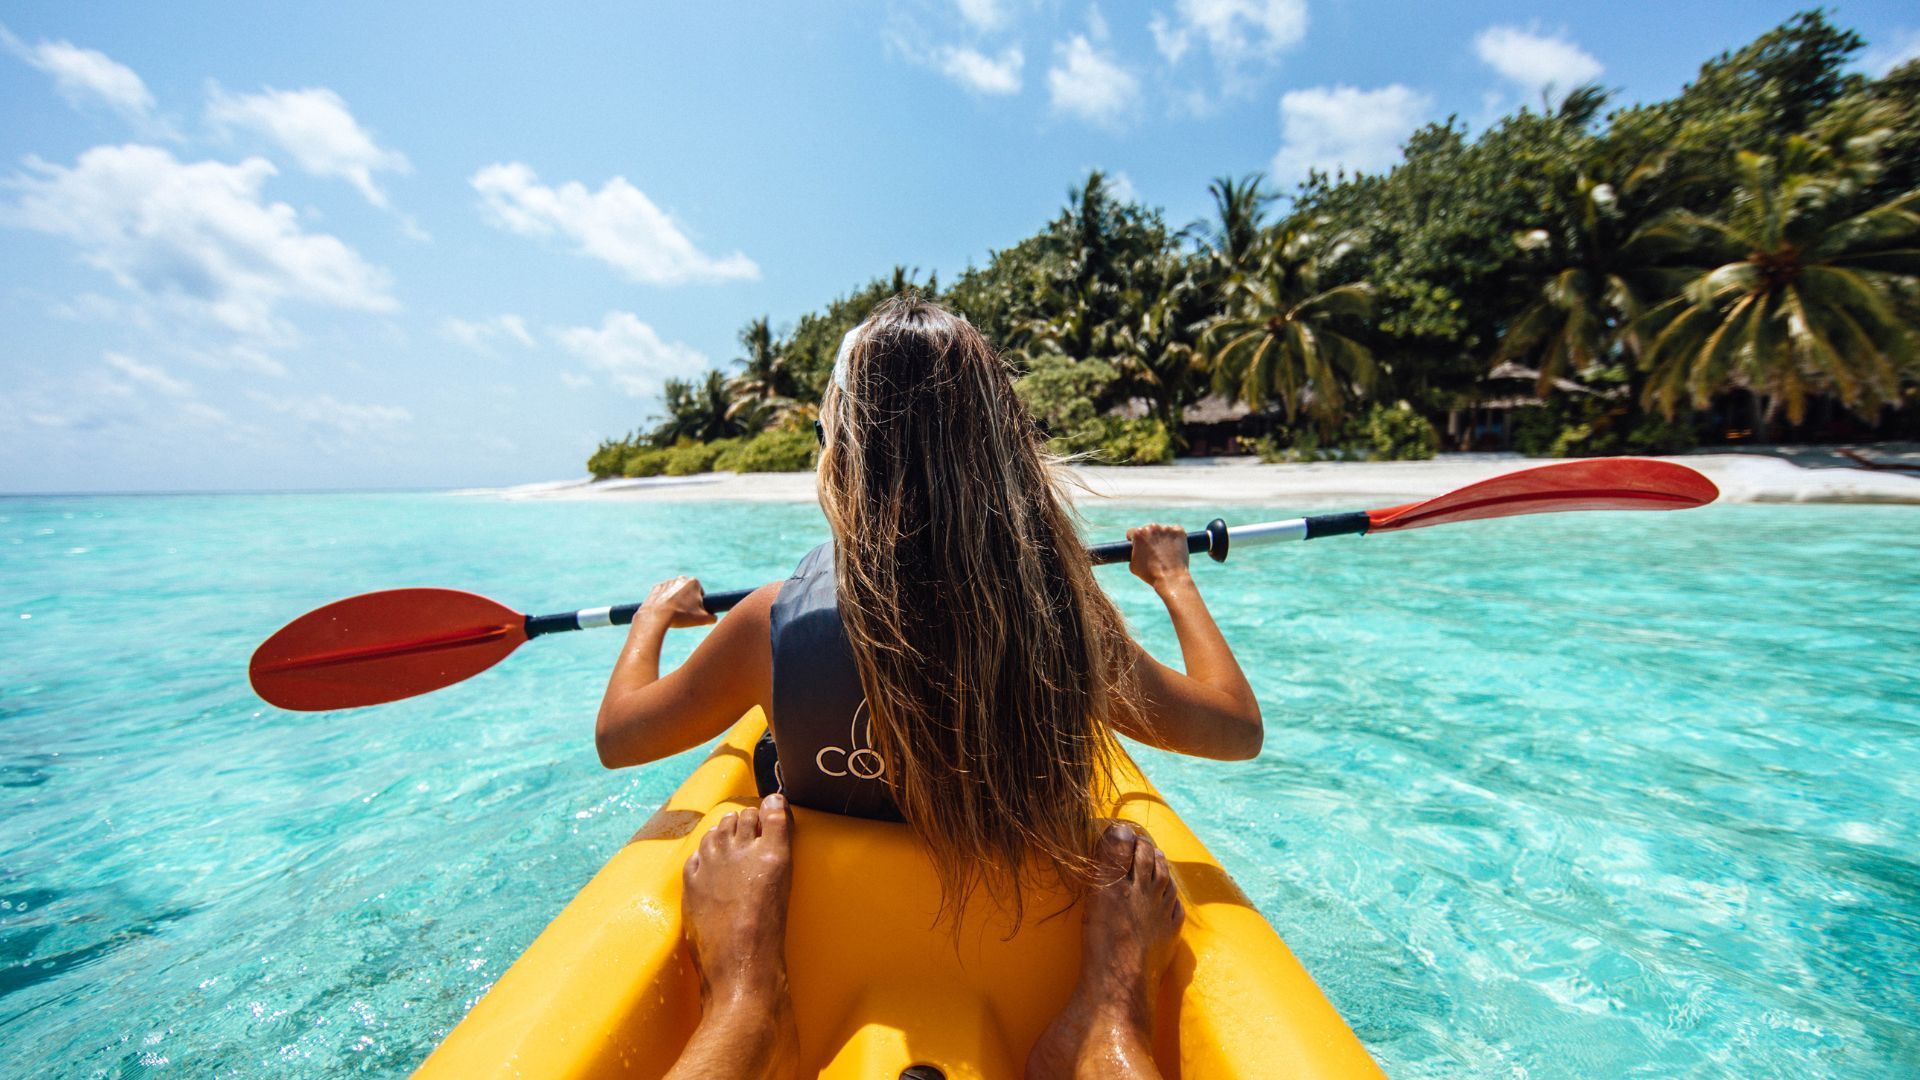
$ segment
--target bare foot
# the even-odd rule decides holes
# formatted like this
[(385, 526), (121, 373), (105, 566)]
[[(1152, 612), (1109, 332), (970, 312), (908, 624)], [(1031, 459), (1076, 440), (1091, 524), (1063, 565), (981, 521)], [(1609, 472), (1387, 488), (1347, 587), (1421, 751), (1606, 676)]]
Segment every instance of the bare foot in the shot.
[(792, 820), (783, 797), (774, 793), (758, 807), (727, 815), (703, 838), (684, 871), (683, 917), (701, 982), (703, 1018), (671, 1076), (760, 1077), (792, 1075), (798, 1045), (783, 953), (792, 865), (790, 834)]
[(1152, 1007), (1184, 914), (1165, 856), (1150, 840), (1127, 824), (1110, 824), (1100, 841), (1096, 859), (1113, 880), (1091, 890), (1086, 897), (1081, 978), (1066, 1008), (1035, 1044), (1026, 1067), (1029, 1078), (1143, 1078), (1160, 1076), (1152, 1058)]

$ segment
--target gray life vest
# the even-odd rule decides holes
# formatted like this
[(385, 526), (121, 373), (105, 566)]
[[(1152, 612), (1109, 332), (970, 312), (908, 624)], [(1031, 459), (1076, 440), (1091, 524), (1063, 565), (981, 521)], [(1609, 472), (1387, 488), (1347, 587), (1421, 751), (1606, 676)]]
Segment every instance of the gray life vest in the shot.
[(783, 585), (771, 608), (772, 706), (769, 738), (756, 750), (756, 772), (763, 795), (779, 789), (793, 805), (853, 816), (896, 821), (902, 820), (885, 781), (886, 764), (871, 745), (871, 727), (862, 686), (838, 606), (833, 547), (830, 541), (810, 551)]

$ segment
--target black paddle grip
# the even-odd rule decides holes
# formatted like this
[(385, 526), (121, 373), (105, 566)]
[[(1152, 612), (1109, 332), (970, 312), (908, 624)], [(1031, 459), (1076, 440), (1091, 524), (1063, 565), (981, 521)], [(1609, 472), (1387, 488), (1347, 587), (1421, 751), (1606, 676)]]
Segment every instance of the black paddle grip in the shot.
[[(1214, 561), (1225, 562), (1228, 550), (1228, 527), (1223, 519), (1216, 518), (1202, 530), (1187, 533), (1187, 544), (1189, 553), (1207, 553)], [(1091, 546), (1088, 550), (1093, 565), (1105, 565), (1130, 561), (1132, 550), (1132, 541), (1123, 540)]]
[(1305, 539), (1309, 540), (1326, 536), (1358, 534), (1363, 535), (1369, 531), (1371, 524), (1369, 514), (1365, 511), (1346, 512), (1309, 516), (1304, 519), (1306, 523)]

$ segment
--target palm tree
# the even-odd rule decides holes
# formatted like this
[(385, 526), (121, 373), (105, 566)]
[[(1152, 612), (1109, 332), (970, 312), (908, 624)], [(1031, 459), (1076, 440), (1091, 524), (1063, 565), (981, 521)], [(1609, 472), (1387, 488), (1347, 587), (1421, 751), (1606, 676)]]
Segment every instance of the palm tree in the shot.
[(664, 386), (664, 404), (668, 414), (651, 434), (651, 441), (658, 446), (669, 446), (682, 439), (705, 442), (744, 434), (744, 427), (729, 414), (730, 397), (726, 378), (717, 370), (710, 369), (701, 380), (668, 379)]
[(1512, 360), (1531, 360), (1539, 372), (1539, 393), (1546, 394), (1561, 376), (1577, 377), (1618, 356), (1636, 356), (1641, 345), (1633, 329), (1651, 300), (1673, 293), (1686, 273), (1661, 265), (1666, 247), (1645, 225), (1682, 185), (1663, 175), (1668, 159), (1660, 158), (1631, 170), (1618, 186), (1582, 172), (1571, 176), (1545, 216), (1544, 226), (1516, 235), (1515, 244), (1534, 266), (1528, 303), (1507, 323), (1491, 362), (1496, 365)]
[(1108, 363), (1118, 376), (1104, 385), (1094, 405), (1101, 410), (1135, 397), (1146, 398), (1154, 414), (1175, 421), (1193, 368), (1190, 329), (1201, 314), (1187, 261), (1168, 242), (1157, 214), (1116, 198), (1104, 175), (1097, 170), (1069, 191), (1069, 203), (1049, 226), (1033, 267), (1035, 289), (1025, 310), (1033, 313), (1015, 323), (1006, 345), (1021, 368), (1030, 368), (1043, 357), (1057, 356)]
[(1225, 293), (1226, 310), (1208, 322), (1203, 339), (1218, 387), (1256, 408), (1277, 397), (1291, 422), (1303, 403), (1324, 429), (1331, 429), (1343, 417), (1348, 403), (1370, 388), (1377, 371), (1372, 351), (1349, 331), (1350, 321), (1366, 317), (1372, 311), (1372, 286), (1360, 282), (1321, 288), (1319, 262), (1312, 254), (1320, 243), (1310, 234), (1293, 229), (1268, 239), (1249, 274), (1229, 283)]
[(730, 399), (725, 413), (746, 428), (756, 430), (781, 422), (794, 411), (802, 394), (785, 352), (770, 330), (769, 320), (765, 316), (749, 321), (738, 337), (745, 354), (739, 360), (742, 370), (726, 383)]
[(1214, 268), (1225, 278), (1251, 268), (1260, 241), (1266, 208), (1280, 196), (1263, 189), (1264, 174), (1256, 172), (1238, 180), (1230, 176), (1215, 178), (1207, 187), (1215, 206), (1215, 222), (1199, 222), (1190, 228), (1199, 235), (1201, 244)]
[(1899, 313), (1900, 300), (1920, 274), (1920, 191), (1912, 191), (1863, 211), (1851, 212), (1850, 198), (1859, 188), (1857, 172), (1838, 166), (1831, 150), (1794, 136), (1776, 157), (1743, 151), (1737, 157), (1735, 186), (1727, 212), (1721, 218), (1675, 212), (1654, 233), (1691, 251), (1700, 270), (1675, 296), (1646, 313), (1637, 329), (1647, 344), (1641, 361), (1650, 374), (1645, 397), (1669, 416), (1684, 401), (1700, 408), (1727, 386), (1743, 386), (1755, 395), (1760, 428), (1783, 406), (1790, 423), (1802, 421), (1808, 392), (1828, 392), (1849, 408), (1871, 409), (1898, 398), (1901, 377), (1915, 362), (1914, 332)]

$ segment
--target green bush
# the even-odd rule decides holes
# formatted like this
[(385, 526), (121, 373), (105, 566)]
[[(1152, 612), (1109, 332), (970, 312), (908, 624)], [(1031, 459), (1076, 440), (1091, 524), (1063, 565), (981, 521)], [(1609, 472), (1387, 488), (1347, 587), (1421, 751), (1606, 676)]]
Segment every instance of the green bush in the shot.
[(670, 451), (664, 449), (646, 446), (635, 446), (627, 449), (622, 462), (621, 475), (630, 478), (643, 478), (660, 476), (665, 472)]
[(766, 430), (732, 447), (718, 457), (713, 464), (713, 469), (738, 472), (784, 472), (805, 471), (813, 468), (818, 442), (813, 430), (808, 428), (793, 430)]
[(1367, 451), (1363, 421), (1350, 420), (1326, 442), (1319, 430), (1310, 425), (1258, 438), (1251, 444), (1263, 463), (1292, 463), (1353, 460), (1366, 456)]
[(1668, 421), (1657, 414), (1648, 414), (1625, 436), (1623, 451), (1632, 454), (1673, 454), (1698, 446), (1699, 436), (1690, 419), (1683, 417)]
[(587, 461), (587, 469), (596, 480), (621, 475), (625, 457), (632, 448), (628, 440), (606, 440), (601, 442)]
[(1369, 412), (1365, 421), (1365, 437), (1375, 460), (1391, 461), (1432, 459), (1438, 451), (1438, 435), (1430, 422), (1403, 401), (1391, 406), (1376, 404)]
[(1261, 461), (1266, 464), (1311, 462), (1329, 460), (1335, 453), (1330, 450), (1322, 450), (1317, 433), (1310, 431), (1296, 432), (1290, 440), (1276, 435), (1261, 436), (1251, 444)]
[(1526, 456), (1565, 457), (1589, 457), (1622, 454), (1663, 454), (1679, 452), (1697, 445), (1698, 437), (1688, 417), (1669, 421), (1654, 414), (1636, 414), (1626, 406), (1593, 398), (1570, 400), (1563, 397), (1550, 400), (1546, 405), (1521, 409), (1515, 421), (1513, 447)]
[(1104, 397), (1120, 376), (1111, 364), (1097, 359), (1073, 359), (1057, 353), (1045, 353), (1033, 359), (1027, 372), (1015, 384), (1016, 392), (1035, 421), (1054, 438), (1077, 446), (1076, 453), (1091, 451), (1104, 439), (1104, 418), (1099, 415), (1093, 402)]
[(1048, 442), (1049, 451), (1059, 456), (1088, 458), (1090, 464), (1115, 465), (1143, 465), (1168, 463), (1174, 458), (1174, 443), (1172, 433), (1163, 421), (1151, 418), (1123, 419), (1112, 417), (1096, 417), (1084, 421), (1066, 433), (1057, 435)]
[(739, 444), (739, 439), (719, 439), (708, 442), (681, 442), (665, 451), (666, 456), (664, 474), (673, 477), (680, 477), (710, 472), (720, 456)]
[(1114, 464), (1137, 465), (1164, 464), (1174, 460), (1174, 443), (1172, 434), (1163, 420), (1152, 418), (1125, 420), (1106, 418), (1105, 435), (1098, 448), (1105, 460)]

